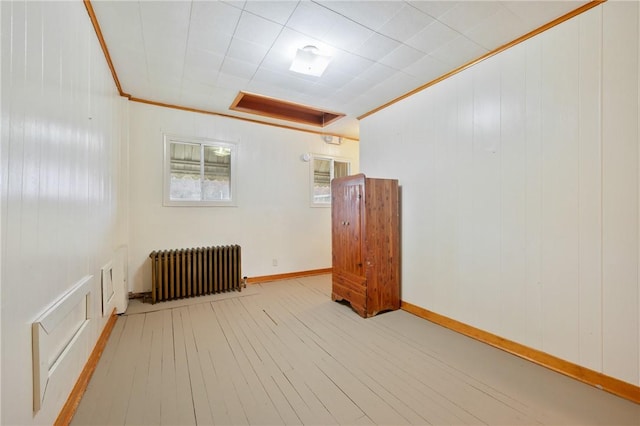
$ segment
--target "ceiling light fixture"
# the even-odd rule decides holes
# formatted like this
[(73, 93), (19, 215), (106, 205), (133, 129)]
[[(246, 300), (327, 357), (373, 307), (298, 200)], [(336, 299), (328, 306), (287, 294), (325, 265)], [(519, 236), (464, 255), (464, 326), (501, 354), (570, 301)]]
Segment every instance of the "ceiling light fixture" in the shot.
[(319, 77), (323, 74), (331, 60), (331, 56), (321, 54), (318, 48), (312, 45), (307, 45), (300, 49), (297, 49), (296, 55), (291, 65), (290, 70), (299, 73), (312, 76)]

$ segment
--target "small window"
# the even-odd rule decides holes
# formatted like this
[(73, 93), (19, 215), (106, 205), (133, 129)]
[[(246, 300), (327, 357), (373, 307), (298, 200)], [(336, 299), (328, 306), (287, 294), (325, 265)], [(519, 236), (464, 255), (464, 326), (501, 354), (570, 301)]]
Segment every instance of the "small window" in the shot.
[(205, 139), (186, 138), (165, 135), (165, 176), (164, 205), (173, 206), (235, 206), (235, 185), (236, 145), (231, 143)]
[(336, 159), (329, 157), (313, 156), (311, 163), (311, 206), (331, 206), (331, 180), (334, 178), (348, 176), (350, 173), (350, 163), (345, 160)]

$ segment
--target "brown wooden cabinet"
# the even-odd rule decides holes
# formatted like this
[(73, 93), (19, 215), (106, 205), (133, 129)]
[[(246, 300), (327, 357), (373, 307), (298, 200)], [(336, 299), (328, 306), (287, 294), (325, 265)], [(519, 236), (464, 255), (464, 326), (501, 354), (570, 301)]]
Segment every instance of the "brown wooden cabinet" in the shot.
[(382, 311), (399, 309), (400, 305), (400, 283), (399, 198), (398, 181), (394, 179), (380, 179), (368, 178), (363, 174), (334, 179), (331, 184), (332, 198), (332, 300), (337, 301), (344, 300), (349, 302), (354, 310), (363, 317), (371, 317)]

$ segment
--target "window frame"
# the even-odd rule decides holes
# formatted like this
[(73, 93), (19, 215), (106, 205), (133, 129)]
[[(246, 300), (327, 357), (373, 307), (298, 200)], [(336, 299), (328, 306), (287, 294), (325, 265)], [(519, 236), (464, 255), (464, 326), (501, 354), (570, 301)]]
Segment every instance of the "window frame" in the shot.
[[(163, 133), (163, 206), (172, 207), (237, 207), (237, 176), (238, 172), (237, 159), (238, 143), (214, 139), (197, 137), (189, 137), (172, 134)], [(201, 153), (200, 173), (202, 180), (204, 172), (204, 158), (203, 154), (204, 146), (209, 146), (226, 148), (230, 150), (230, 165), (229, 200), (172, 200), (170, 195), (171, 185), (171, 143), (178, 143), (188, 145), (200, 145)]]
[(345, 163), (348, 165), (347, 176), (351, 175), (352, 160), (348, 158), (321, 154), (311, 154), (309, 162), (309, 199), (310, 207), (330, 208), (332, 204), (331, 199), (331, 192), (329, 195), (329, 202), (318, 202), (314, 201), (314, 185), (315, 159), (325, 160), (329, 160), (331, 162), (330, 167), (330, 182), (334, 179), (335, 161)]

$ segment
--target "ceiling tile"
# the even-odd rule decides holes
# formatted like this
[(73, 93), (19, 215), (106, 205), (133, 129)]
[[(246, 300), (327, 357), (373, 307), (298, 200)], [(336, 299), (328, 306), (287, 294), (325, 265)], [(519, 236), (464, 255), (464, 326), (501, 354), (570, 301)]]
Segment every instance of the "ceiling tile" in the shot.
[[(261, 83), (260, 85), (266, 85), (271, 89), (275, 87), (281, 86), (285, 86), (289, 79), (290, 78), (288, 74), (281, 73), (263, 68), (259, 68), (254, 75), (249, 86), (253, 86), (257, 83)], [(267, 95), (269, 93), (262, 93)]]
[(240, 77), (239, 75), (226, 73), (219, 73), (215, 84), (217, 88), (222, 88), (230, 90), (236, 92), (246, 89), (249, 84), (250, 80), (249, 78)]
[(437, 18), (455, 7), (459, 2), (451, 0), (452, 1), (430, 1), (419, 0), (415, 1), (408, 1), (409, 4), (434, 18)]
[(149, 31), (151, 34), (166, 32), (182, 36), (187, 33), (189, 24), (189, 17), (191, 13), (191, 2), (174, 2), (142, 1), (139, 2), (141, 13), (143, 28), (145, 32)]
[(435, 58), (451, 67), (456, 68), (487, 53), (488, 51), (464, 36), (460, 36), (442, 47), (442, 48), (435, 50), (431, 55)]
[(361, 24), (366, 27), (373, 30), (377, 30), (390, 20), (403, 6), (403, 3), (399, 1), (343, 1), (337, 1), (329, 0), (327, 1), (318, 1), (318, 3), (330, 9), (343, 16)]
[(345, 73), (335, 69), (328, 68), (325, 72), (320, 80), (323, 85), (335, 88), (336, 89), (341, 87), (350, 81), (356, 76), (352, 73)]
[(243, 12), (237, 26), (233, 37), (246, 41), (264, 46), (270, 47), (274, 42), (282, 30), (282, 25), (273, 22), (250, 13)]
[(227, 57), (234, 58), (248, 63), (255, 64), (256, 66), (260, 64), (264, 58), (268, 50), (268, 47), (234, 38), (230, 45), (227, 53)]
[(209, 96), (213, 93), (214, 89), (213, 84), (207, 84), (197, 81), (192, 80), (187, 78), (183, 78), (181, 85), (181, 99), (187, 99), (195, 94), (200, 94)]
[(297, 2), (293, 1), (266, 1), (255, 1), (247, 2), (244, 7), (244, 10), (282, 25), (286, 23), (297, 6)]
[(182, 2), (140, 2), (141, 18), (145, 48), (147, 55), (167, 55), (179, 57), (180, 55), (184, 56), (184, 52), (186, 47), (189, 25), (189, 17), (191, 9), (190, 3)]
[(224, 58), (223, 56), (204, 51), (188, 51), (186, 57), (183, 76), (198, 82), (214, 84)]
[(304, 90), (304, 94), (312, 100), (306, 103), (311, 104), (310, 105), (327, 109), (327, 106), (318, 101), (318, 99), (326, 95), (335, 91), (335, 86), (332, 81), (332, 85), (326, 85), (318, 83), (305, 86)]
[(367, 90), (371, 85), (371, 81), (369, 80), (358, 77), (356, 77), (346, 84), (340, 88), (339, 92), (344, 95), (352, 98), (357, 96), (361, 94)]
[(460, 2), (453, 8), (438, 18), (439, 21), (447, 25), (460, 33), (464, 33), (474, 27), (480, 22), (489, 16), (495, 13), (500, 6), (499, 2), (493, 1), (467, 1)]
[(416, 88), (421, 85), (421, 80), (419, 80), (414, 77), (404, 73), (399, 72), (394, 74), (382, 83), (377, 85), (374, 89), (376, 91), (384, 97), (387, 101), (396, 98), (398, 93), (405, 93)]
[(191, 31), (196, 30), (205, 33), (220, 33), (233, 34), (241, 15), (242, 10), (232, 6), (224, 2), (214, 1), (193, 1), (192, 5), (191, 22), (190, 20)]
[(401, 42), (404, 42), (412, 37), (423, 29), (427, 25), (433, 22), (433, 18), (408, 5), (406, 5), (401, 9), (386, 23), (378, 29), (378, 32), (391, 38)]
[(171, 86), (167, 85), (169, 82), (162, 80), (158, 80), (160, 81), (152, 82), (155, 86), (153, 90), (153, 94), (149, 96), (145, 96), (146, 99), (152, 100), (156, 102), (164, 103), (172, 105), (179, 105), (180, 101), (180, 96), (181, 92), (178, 86)]
[(377, 61), (393, 50), (397, 48), (401, 43), (383, 35), (376, 33), (374, 33), (371, 37), (364, 42), (357, 50), (358, 54), (366, 58)]
[(180, 96), (182, 101), (181, 104), (184, 106), (197, 109), (206, 110), (204, 111), (215, 109), (220, 107), (213, 102), (216, 98), (213, 92), (209, 93), (205, 93), (194, 91), (182, 91)]
[(358, 55), (341, 51), (337, 51), (334, 55), (332, 62), (329, 65), (328, 70), (336, 70), (345, 73), (349, 73), (356, 76), (359, 75), (365, 71), (375, 63), (375, 61), (366, 58)]
[(425, 54), (409, 46), (402, 44), (381, 59), (379, 63), (383, 64), (398, 70), (402, 69), (419, 60)]
[(332, 26), (337, 15), (333, 12), (315, 3), (305, 1), (298, 3), (298, 6), (291, 16), (287, 23), (287, 27), (311, 37), (322, 39), (327, 32)]
[(188, 49), (185, 59), (185, 66), (204, 68), (209, 69), (213, 71), (218, 71), (224, 59), (224, 56), (219, 54), (213, 53), (205, 50), (199, 49)]
[(375, 33), (373, 31), (348, 19), (336, 14), (331, 27), (321, 39), (328, 44), (332, 46), (338, 46), (342, 49), (348, 51), (352, 51), (360, 46), (370, 37)]
[(198, 30), (197, 32), (192, 26), (189, 36), (188, 45), (187, 43), (188, 49), (197, 49), (223, 55), (226, 54), (232, 39), (232, 35), (230, 34), (207, 30), (206, 32)]
[(461, 35), (461, 34), (438, 21), (434, 21), (409, 40), (406, 41), (406, 44), (426, 53), (436, 50)]
[(182, 82), (184, 83), (185, 80), (189, 80), (201, 84), (208, 85), (212, 86), (216, 84), (217, 79), (219, 75), (219, 71), (210, 68), (194, 67), (185, 66), (183, 74)]
[(578, 8), (584, 4), (588, 3), (588, 1), (567, 0), (563, 1), (545, 1), (542, 7), (540, 2), (532, 1), (501, 1), (501, 4), (521, 19), (526, 25), (529, 31), (533, 30), (544, 24)]
[(100, 1), (92, 3), (96, 16), (101, 24), (101, 28), (104, 38), (110, 41), (110, 44), (126, 45), (139, 47), (142, 52), (143, 46), (143, 40), (139, 2), (107, 2)]
[(279, 51), (271, 49), (265, 56), (263, 61), (260, 66), (261, 69), (265, 69), (277, 72), (284, 72), (290, 68), (292, 60), (292, 56), (286, 55)]
[(474, 41), (488, 50), (492, 50), (509, 42), (527, 33), (527, 31), (522, 28), (526, 28), (523, 22), (515, 15), (506, 8), (500, 8), (497, 12), (486, 19), (466, 33), (466, 36)]
[(219, 72), (234, 75), (244, 78), (251, 78), (255, 73), (258, 68), (257, 64), (247, 62), (240, 60), (227, 56), (224, 60)]
[(131, 78), (146, 78), (147, 72), (147, 66), (146, 57), (143, 50), (136, 49), (130, 46), (123, 46), (119, 44), (111, 46), (110, 54), (114, 67), (122, 72), (117, 73), (124, 90), (128, 90), (125, 81), (132, 83)]
[(188, 44), (189, 48), (196, 48), (220, 54), (225, 54), (230, 44), (231, 39), (241, 15), (241, 11), (222, 2), (203, 2), (195, 1), (193, 5), (190, 23)]
[(397, 71), (385, 65), (379, 63), (375, 63), (357, 76), (368, 81), (377, 83), (385, 80), (395, 73)]
[(149, 81), (157, 81), (161, 80), (166, 81), (173, 80), (177, 81), (178, 86), (182, 76), (183, 68), (183, 61), (176, 61), (167, 56), (147, 56), (148, 75)]
[(423, 83), (426, 83), (444, 74), (450, 70), (450, 66), (442, 62), (431, 56), (427, 55), (407, 67), (403, 69), (404, 72), (415, 77), (419, 77), (423, 79)]
[(189, 16), (191, 11), (191, 7), (190, 3), (168, 2), (140, 2), (141, 18), (141, 22), (143, 33), (145, 51), (148, 56), (158, 56), (163, 55), (171, 57), (175, 61), (182, 61), (184, 57), (187, 41), (189, 26)]
[(117, 74), (122, 88), (125, 93), (140, 93), (141, 88), (148, 84), (148, 79), (146, 65), (143, 58), (141, 66), (135, 67), (121, 67), (122, 71)]

